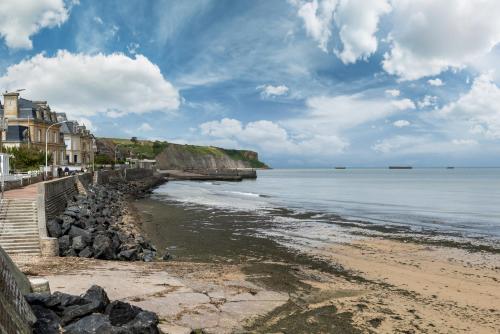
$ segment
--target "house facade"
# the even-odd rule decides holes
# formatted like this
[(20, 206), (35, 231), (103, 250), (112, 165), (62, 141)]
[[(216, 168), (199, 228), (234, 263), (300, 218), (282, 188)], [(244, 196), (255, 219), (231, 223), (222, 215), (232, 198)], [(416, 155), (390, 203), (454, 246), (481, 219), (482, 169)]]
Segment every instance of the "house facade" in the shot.
[(27, 145), (44, 151), (46, 146), (46, 137), (48, 151), (52, 156), (52, 163), (55, 165), (60, 165), (64, 163), (66, 155), (66, 148), (63, 137), (60, 131), (60, 124), (55, 124), (58, 122), (56, 113), (52, 111), (46, 101), (33, 101), (21, 98), (18, 92), (3, 93), (4, 100), (4, 104), (0, 106), (0, 116), (8, 119), (8, 126), (7, 131), (2, 131), (2, 145), (5, 147), (18, 147), (22, 145)]
[(65, 160), (67, 164), (76, 165), (88, 166), (92, 164), (94, 160), (94, 137), (88, 129), (84, 125), (79, 125), (77, 121), (68, 121), (67, 117), (65, 113), (58, 113), (57, 118), (59, 122), (64, 122), (61, 126), (61, 132), (63, 136), (66, 149), (66, 153)]

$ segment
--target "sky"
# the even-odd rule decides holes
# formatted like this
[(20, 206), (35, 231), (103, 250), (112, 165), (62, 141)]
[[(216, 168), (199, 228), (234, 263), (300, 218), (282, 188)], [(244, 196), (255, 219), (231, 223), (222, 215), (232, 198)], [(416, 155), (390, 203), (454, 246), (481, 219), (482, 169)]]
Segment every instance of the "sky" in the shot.
[(97, 136), (147, 139), (255, 150), (262, 160), (274, 167), (386, 166), (395, 164), (419, 166), (500, 166), (500, 0), (195, 0), (185, 1), (135, 0), (0, 0), (0, 90), (25, 89), (20, 96), (33, 100), (46, 100), (54, 111), (63, 112), (89, 127)]

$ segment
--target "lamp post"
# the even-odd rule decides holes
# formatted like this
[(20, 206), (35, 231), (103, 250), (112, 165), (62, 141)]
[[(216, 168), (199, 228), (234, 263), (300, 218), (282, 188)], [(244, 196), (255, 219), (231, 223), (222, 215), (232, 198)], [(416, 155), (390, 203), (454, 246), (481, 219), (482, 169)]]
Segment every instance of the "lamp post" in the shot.
[(116, 167), (117, 155), (117, 149), (120, 145), (121, 144), (117, 144), (116, 146), (115, 144), (114, 153), (115, 153), (114, 156), (114, 163)]
[(66, 120), (66, 121), (57, 122), (50, 125), (46, 130), (46, 134), (45, 139), (46, 139), (45, 152), (45, 177), (47, 177), (48, 167), (48, 135), (50, 128), (56, 125), (62, 124), (68, 122), (70, 122)]

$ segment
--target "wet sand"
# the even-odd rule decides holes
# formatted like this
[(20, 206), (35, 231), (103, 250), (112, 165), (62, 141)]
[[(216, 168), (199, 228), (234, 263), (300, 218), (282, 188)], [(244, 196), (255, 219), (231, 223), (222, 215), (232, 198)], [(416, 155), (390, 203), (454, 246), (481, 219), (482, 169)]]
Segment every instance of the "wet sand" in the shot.
[(348, 333), (499, 333), (500, 323), (500, 256), (498, 252), (474, 251), (434, 243), (399, 241), (393, 238), (365, 237), (344, 243), (305, 243), (295, 244), (277, 234), (261, 232), (275, 228), (276, 221), (245, 212), (231, 212), (194, 206), (181, 206), (175, 203), (161, 203), (151, 198), (134, 203), (144, 220), (143, 229), (159, 249), (167, 248), (177, 265), (197, 263), (217, 264), (222, 272), (224, 267), (235, 268), (244, 275), (243, 279), (267, 290), (289, 295), (285, 303), (264, 315), (254, 317), (241, 326), (242, 330), (261, 333), (329, 333), (333, 332)]

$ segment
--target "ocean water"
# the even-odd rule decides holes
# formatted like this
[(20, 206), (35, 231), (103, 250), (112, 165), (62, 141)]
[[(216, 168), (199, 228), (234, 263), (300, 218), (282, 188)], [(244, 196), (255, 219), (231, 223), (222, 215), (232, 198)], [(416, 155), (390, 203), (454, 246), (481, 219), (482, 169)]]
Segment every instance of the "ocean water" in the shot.
[(242, 182), (208, 182), (176, 181), (165, 184), (155, 190), (153, 199), (173, 201), (186, 205), (197, 205), (232, 210), (267, 213), (280, 209), (304, 214), (311, 213), (304, 219), (282, 217), (283, 227), (293, 221), (294, 226), (300, 225), (307, 226), (307, 234), (315, 230), (319, 237), (325, 233), (328, 221), (339, 216), (349, 220), (357, 220), (385, 226), (403, 227), (420, 232), (424, 231), (436, 234), (454, 234), (469, 238), (487, 239), (497, 244), (500, 239), (500, 169), (492, 168), (463, 168), (447, 169), (430, 168), (426, 169), (397, 170), (381, 169), (347, 169), (343, 170), (325, 169), (279, 169), (258, 171), (258, 180), (246, 180)]

